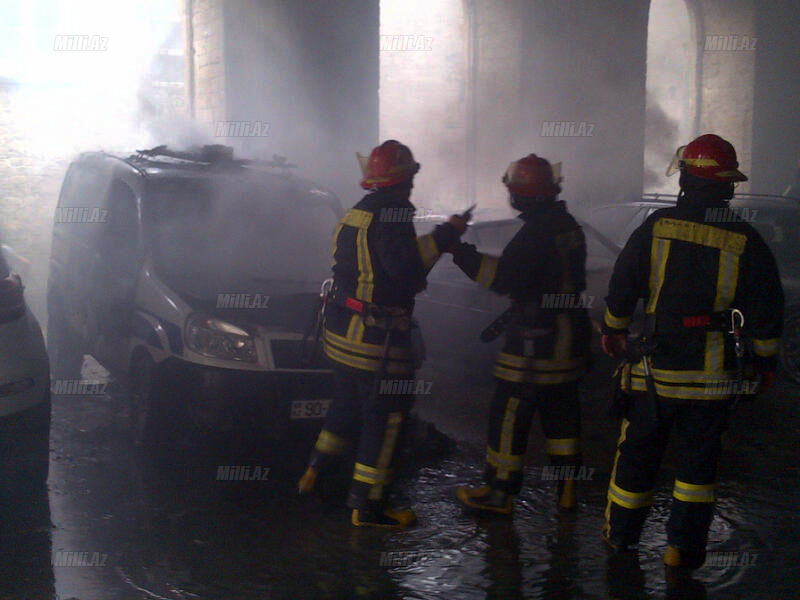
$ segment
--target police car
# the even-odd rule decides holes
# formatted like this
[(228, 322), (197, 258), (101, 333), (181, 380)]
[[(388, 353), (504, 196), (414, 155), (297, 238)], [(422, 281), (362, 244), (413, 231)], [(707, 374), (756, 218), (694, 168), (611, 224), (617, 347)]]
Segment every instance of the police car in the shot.
[(286, 424), (318, 420), (326, 415), (331, 377), (309, 327), (319, 303), (320, 283), (329, 275), (331, 234), (343, 210), (332, 191), (295, 175), (283, 157), (266, 163), (234, 158), (230, 147), (207, 146), (189, 151), (175, 151), (162, 146), (125, 157), (99, 152), (83, 153), (70, 165), (62, 185), (55, 217), (47, 298), (49, 317), (48, 344), (56, 380), (79, 380), (84, 355), (91, 355), (113, 374), (129, 377), (132, 391), (131, 415), (138, 432), (145, 434), (188, 426), (196, 430), (230, 429), (241, 425), (274, 426), (275, 433), (287, 432)]

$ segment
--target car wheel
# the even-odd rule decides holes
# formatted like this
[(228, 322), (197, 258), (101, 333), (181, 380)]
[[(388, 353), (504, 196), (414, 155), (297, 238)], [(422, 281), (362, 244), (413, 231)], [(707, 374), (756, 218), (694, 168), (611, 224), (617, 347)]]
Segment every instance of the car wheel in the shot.
[(53, 379), (80, 379), (84, 355), (83, 349), (84, 345), (77, 334), (71, 329), (62, 310), (58, 304), (50, 303), (47, 332), (47, 348)]
[(46, 484), (49, 468), (49, 451), (51, 408), (49, 385), (43, 400), (34, 406), (20, 413), (6, 416), (0, 418), (0, 467), (2, 487), (9, 487), (4, 492), (35, 492), (42, 489)]
[(139, 445), (157, 443), (166, 443), (172, 438), (179, 425), (179, 421), (167, 405), (167, 395), (165, 391), (165, 383), (159, 374), (157, 366), (146, 350), (139, 350), (134, 353), (130, 369), (130, 381), (129, 410), (135, 442)]
[(786, 372), (795, 382), (800, 383), (800, 310), (796, 309), (787, 316), (784, 323), (784, 331), (782, 339), (782, 345), (780, 354), (782, 366)]

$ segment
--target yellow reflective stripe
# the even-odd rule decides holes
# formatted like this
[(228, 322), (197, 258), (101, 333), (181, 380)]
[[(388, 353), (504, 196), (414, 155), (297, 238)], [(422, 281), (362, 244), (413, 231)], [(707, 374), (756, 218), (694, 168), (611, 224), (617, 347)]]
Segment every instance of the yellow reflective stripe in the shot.
[(724, 369), (724, 336), (723, 332), (717, 331), (706, 333), (704, 365), (704, 371), (715, 376)]
[[(732, 395), (729, 393), (725, 393), (725, 388), (711, 388), (706, 385), (702, 385), (702, 387), (687, 385), (667, 385), (657, 380), (654, 380), (654, 385), (657, 395), (662, 397), (680, 399), (706, 399), (714, 401), (728, 399)], [(630, 385), (630, 391), (639, 391), (643, 392), (647, 391), (646, 380), (642, 377), (632, 375)]]
[(646, 308), (646, 313), (651, 314), (655, 312), (665, 277), (666, 266), (671, 246), (670, 240), (663, 239), (654, 235), (651, 246), (651, 259), (649, 283), (649, 299)]
[(351, 340), (357, 342), (361, 342), (363, 338), (365, 327), (362, 317), (358, 314), (352, 314), (348, 327), (346, 337), (347, 340)]
[(432, 234), (428, 234), (417, 237), (417, 244), (419, 253), (424, 266), (426, 269), (430, 269), (436, 262), (440, 256), (440, 253), (438, 247)]
[[(511, 456), (512, 446), (517, 409), (521, 400), (513, 396), (508, 399), (502, 424), (499, 445), (499, 454), (502, 456)], [(501, 480), (509, 479), (510, 469), (501, 466), (497, 470), (497, 478)]]
[(358, 209), (349, 209), (340, 222), (341, 225), (346, 225), (360, 229), (367, 229), (370, 225), (373, 218), (373, 213), (371, 212)]
[(714, 166), (719, 166), (719, 164), (716, 160), (712, 158), (702, 157), (696, 158), (686, 158), (682, 159), (686, 165), (691, 166), (703, 167)]
[(481, 260), (478, 272), (475, 279), (478, 284), (486, 288), (490, 288), (495, 278), (497, 268), (499, 263), (499, 258), (487, 255), (481, 255)]
[(756, 355), (763, 357), (769, 357), (775, 355), (779, 350), (779, 338), (773, 338), (771, 339), (753, 339), (753, 348)]
[(319, 434), (315, 447), (320, 452), (330, 454), (341, 454), (348, 445), (348, 441), (324, 429)]
[(625, 508), (632, 509), (637, 509), (652, 505), (653, 490), (642, 492), (631, 492), (619, 487), (613, 480), (609, 482), (608, 497), (609, 500)]
[(574, 381), (580, 378), (584, 375), (584, 370), (582, 369), (560, 373), (543, 373), (527, 370), (508, 369), (496, 363), (493, 370), (493, 376), (511, 382), (520, 382), (544, 385), (552, 385)]
[[(377, 371), (380, 367), (380, 358), (366, 358), (351, 354), (341, 350), (332, 345), (327, 339), (325, 345), (325, 354), (332, 360), (354, 368), (369, 371)], [(402, 361), (395, 359), (391, 359), (386, 362), (385, 368), (386, 372), (392, 374), (407, 374), (413, 371), (413, 364), (409, 361)]]
[(604, 315), (604, 321), (607, 326), (611, 328), (618, 329), (627, 329), (630, 324), (632, 320), (632, 315), (625, 317), (618, 317), (614, 315), (610, 311), (608, 307), (606, 307)]
[[(388, 416), (386, 429), (381, 449), (377, 461), (377, 471), (390, 472), (389, 468), (402, 421), (402, 413), (398, 412), (391, 412)], [(383, 493), (383, 485), (375, 485), (370, 490), (368, 496), (370, 500), (381, 500)]]
[(546, 438), (546, 451), (548, 455), (565, 456), (570, 456), (578, 454), (580, 451), (580, 444), (578, 438)]
[[(653, 376), (654, 380), (670, 383), (704, 383), (710, 381), (718, 381), (724, 379), (732, 378), (734, 374), (733, 370), (725, 371), (720, 370), (715, 373), (695, 370), (669, 370), (657, 368), (651, 368), (651, 372)], [(634, 364), (631, 370), (631, 374), (638, 377), (644, 377), (644, 370), (641, 362)]]
[[(621, 426), (620, 435), (617, 443), (617, 447), (610, 477), (610, 484), (615, 482), (620, 452), (619, 448), (626, 438), (627, 429), (631, 423), (627, 419), (623, 418)], [(607, 505), (604, 513), (605, 519), (603, 530), (607, 537), (610, 537), (610, 526), (611, 498), (609, 495), (608, 498)]]
[(695, 222), (668, 218), (661, 218), (656, 221), (653, 228), (654, 237), (673, 239), (715, 248), (739, 255), (743, 253), (747, 240), (746, 235)]
[(692, 484), (675, 479), (674, 485), (673, 496), (677, 499), (685, 502), (706, 503), (712, 503), (716, 501), (715, 492), (715, 484)]
[(331, 252), (331, 263), (332, 267), (336, 265), (336, 261), (335, 256), (338, 246), (338, 239), (340, 234), (343, 227), (343, 223), (339, 222), (336, 227), (333, 236), (333, 242)]
[[(325, 328), (324, 333), (325, 340), (342, 350), (349, 351), (364, 355), (368, 358), (382, 358), (383, 354), (383, 345), (348, 339), (337, 334)], [(396, 347), (390, 347), (388, 354), (390, 358), (402, 360), (411, 358), (408, 348)]]
[(359, 229), (357, 236), (357, 250), (359, 271), (358, 284), (356, 292), (356, 296), (360, 299), (370, 302), (373, 300), (374, 276), (367, 238), (368, 229)]
[(719, 255), (719, 262), (716, 294), (713, 311), (718, 312), (729, 308), (734, 299), (738, 279), (739, 263), (739, 256), (731, 252), (722, 250)]
[(354, 466), (354, 470), (353, 479), (371, 485), (385, 485), (391, 481), (391, 471), (387, 469), (380, 469), (356, 462)]
[(497, 359), (498, 363), (508, 367), (533, 370), (563, 370), (579, 368), (585, 365), (587, 359), (583, 357), (571, 359), (560, 359), (556, 360), (546, 359), (537, 359), (515, 355), (504, 352), (499, 352)]
[(497, 469), (503, 468), (509, 471), (517, 471), (522, 470), (524, 463), (524, 455), (502, 454), (493, 450), (492, 448), (487, 446), (487, 462), (492, 466)]

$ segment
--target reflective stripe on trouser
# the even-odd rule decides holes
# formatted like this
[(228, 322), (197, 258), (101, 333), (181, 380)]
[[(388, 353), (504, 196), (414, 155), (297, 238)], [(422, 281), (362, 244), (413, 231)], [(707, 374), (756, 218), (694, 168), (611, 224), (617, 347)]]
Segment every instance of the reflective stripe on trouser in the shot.
[(522, 385), (499, 381), (497, 385), (490, 410), (486, 470), (487, 482), (493, 487), (515, 494), (519, 492), (522, 483), (524, 463), (529, 434), (534, 412), (538, 409), (546, 439), (545, 443), (551, 464), (580, 466), (580, 448), (579, 443), (580, 417), (576, 383), (547, 386)]
[(668, 527), (669, 544), (685, 549), (700, 549), (704, 547), (714, 501), (713, 484), (719, 452), (719, 439), (725, 423), (727, 411), (723, 403), (691, 402), (659, 399), (658, 419), (646, 418), (645, 395), (637, 394), (629, 421), (624, 419), (608, 490), (605, 532), (612, 543), (619, 545), (632, 545), (638, 542), (653, 494), (661, 460), (669, 438), (670, 431), (674, 426), (677, 470), (672, 511)]
[(363, 508), (368, 501), (380, 501), (384, 499), (386, 491), (392, 480), (396, 453), (401, 441), (403, 431), (413, 399), (412, 395), (382, 394), (375, 398), (371, 397), (371, 379), (365, 379), (370, 385), (360, 388), (363, 395), (361, 403), (361, 418), (363, 423), (353, 473), (353, 480), (347, 503), (352, 508)]

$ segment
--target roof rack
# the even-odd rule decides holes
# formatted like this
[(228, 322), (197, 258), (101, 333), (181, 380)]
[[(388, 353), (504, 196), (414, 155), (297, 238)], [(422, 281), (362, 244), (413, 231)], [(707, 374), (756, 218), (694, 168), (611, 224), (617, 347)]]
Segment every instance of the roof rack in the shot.
[(217, 144), (211, 144), (184, 150), (174, 150), (165, 145), (160, 145), (150, 149), (137, 150), (128, 160), (137, 161), (143, 161), (164, 158), (198, 164), (254, 167), (275, 168), (285, 170), (297, 168), (295, 164), (288, 163), (286, 157), (273, 153), (273, 161), (266, 161), (247, 159), (234, 159), (233, 147)]

